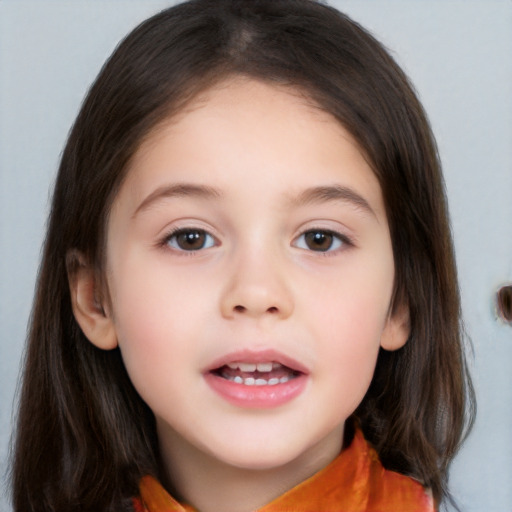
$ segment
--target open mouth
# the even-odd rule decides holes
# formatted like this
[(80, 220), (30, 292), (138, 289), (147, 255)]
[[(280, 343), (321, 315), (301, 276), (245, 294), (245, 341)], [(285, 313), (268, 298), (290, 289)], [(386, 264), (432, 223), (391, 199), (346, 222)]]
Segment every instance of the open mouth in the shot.
[(267, 362), (250, 363), (246, 362), (231, 362), (213, 370), (212, 373), (222, 378), (235, 383), (247, 386), (273, 386), (286, 383), (300, 376), (302, 372), (290, 368), (283, 364), (272, 361)]
[(206, 383), (223, 399), (239, 408), (268, 409), (279, 407), (295, 399), (306, 389), (309, 381), (309, 369), (298, 361), (280, 352), (274, 350), (252, 351), (247, 350), (225, 355), (213, 363), (204, 373)]

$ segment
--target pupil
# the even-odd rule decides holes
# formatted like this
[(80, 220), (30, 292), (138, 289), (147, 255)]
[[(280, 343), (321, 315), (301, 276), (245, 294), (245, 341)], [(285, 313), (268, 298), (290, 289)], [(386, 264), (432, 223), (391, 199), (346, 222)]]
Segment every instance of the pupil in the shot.
[(333, 237), (331, 234), (323, 232), (310, 232), (305, 235), (307, 245), (310, 249), (320, 251), (327, 251), (332, 245)]
[(200, 231), (187, 231), (178, 235), (178, 244), (182, 249), (187, 250), (196, 250), (200, 249), (204, 246), (205, 238), (205, 233)]

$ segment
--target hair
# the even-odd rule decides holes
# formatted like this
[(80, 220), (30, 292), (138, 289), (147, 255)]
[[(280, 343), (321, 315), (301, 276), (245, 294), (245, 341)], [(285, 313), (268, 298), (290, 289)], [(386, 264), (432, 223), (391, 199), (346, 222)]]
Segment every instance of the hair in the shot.
[(403, 348), (393, 352), (380, 351), (370, 389), (354, 414), (367, 439), (374, 445), (385, 467), (413, 477), (431, 489), (437, 504), (449, 496), (447, 482), (449, 465), (474, 418), (474, 395), (465, 360), (459, 296), (445, 192), (436, 145), (425, 114), (407, 77), (379, 42), (362, 27), (332, 7), (310, 0), (193, 0), (165, 10), (142, 23), (124, 39), (102, 69), (88, 93), (69, 136), (57, 176), (29, 330), (13, 458), (12, 485), (15, 511), (99, 511), (130, 510), (130, 497), (135, 496), (142, 474), (161, 475), (154, 416), (135, 390), (124, 367), (119, 349), (103, 351), (93, 346), (82, 333), (72, 313), (68, 279), (77, 269), (71, 251), (80, 251), (102, 277), (104, 269), (107, 219), (130, 162), (142, 142), (165, 120), (179, 112), (202, 92), (231, 76), (243, 76), (300, 91), (318, 107), (330, 113), (353, 135), (381, 184), (390, 230), (396, 269), (392, 308), (407, 305), (410, 315), (410, 338)]

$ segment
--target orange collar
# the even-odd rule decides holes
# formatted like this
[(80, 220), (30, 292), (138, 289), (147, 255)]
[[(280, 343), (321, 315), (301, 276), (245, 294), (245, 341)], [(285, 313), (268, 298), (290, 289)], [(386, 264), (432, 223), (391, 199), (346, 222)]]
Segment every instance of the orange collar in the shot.
[[(420, 483), (411, 478), (383, 468), (375, 451), (364, 438), (362, 432), (357, 428), (352, 442), (334, 461), (325, 468), (255, 512), (395, 512), (399, 511), (418, 512), (434, 512), (435, 508), (431, 495)], [(140, 498), (134, 500), (135, 512), (197, 512), (190, 506), (181, 504), (172, 498), (156, 479), (150, 476), (144, 476), (140, 483)]]

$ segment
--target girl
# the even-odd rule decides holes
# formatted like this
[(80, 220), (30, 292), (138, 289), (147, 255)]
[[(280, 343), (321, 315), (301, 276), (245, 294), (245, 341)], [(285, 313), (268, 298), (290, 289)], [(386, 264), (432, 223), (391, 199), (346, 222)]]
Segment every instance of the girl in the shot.
[(447, 496), (447, 470), (472, 416), (464, 411), (473, 398), (461, 341), (459, 298), (443, 185), (435, 145), (425, 115), (403, 72), (370, 34), (336, 10), (310, 0), (193, 0), (162, 12), (136, 28), (114, 52), (90, 90), (68, 140), (57, 179), (29, 337), (14, 456), (13, 491), (15, 511), (288, 511), (359, 511), (434, 510)]

